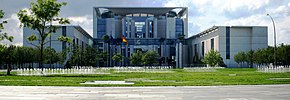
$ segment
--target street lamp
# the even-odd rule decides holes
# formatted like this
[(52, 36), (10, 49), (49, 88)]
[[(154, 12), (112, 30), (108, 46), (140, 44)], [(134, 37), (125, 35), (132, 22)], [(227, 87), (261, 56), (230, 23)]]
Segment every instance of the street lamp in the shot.
[(278, 64), (276, 62), (276, 34), (275, 23), (273, 19), (270, 15), (271, 14), (268, 14), (266, 15), (270, 17), (273, 24), (274, 32), (274, 65)]

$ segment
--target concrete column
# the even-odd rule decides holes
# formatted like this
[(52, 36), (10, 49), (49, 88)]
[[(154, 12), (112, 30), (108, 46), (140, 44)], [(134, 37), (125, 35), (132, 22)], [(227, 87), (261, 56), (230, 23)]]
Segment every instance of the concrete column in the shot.
[(122, 36), (124, 33), (127, 37), (128, 35), (126, 32), (126, 20), (124, 16), (122, 19)]
[[(157, 38), (157, 33), (158, 35), (157, 30), (157, 18), (154, 17), (153, 24), (153, 30), (154, 38)], [(159, 34), (161, 34), (160, 32)]]
[(147, 18), (145, 21), (145, 37), (143, 38), (149, 38), (149, 26), (148, 28), (149, 24), (149, 20)]
[(131, 28), (130, 26), (131, 30), (131, 35), (132, 37), (130, 38), (135, 38), (136, 34), (135, 36), (135, 21), (133, 20), (131, 20)]
[(179, 43), (179, 68), (182, 68), (183, 66), (183, 58), (182, 60), (183, 56), (183, 49), (182, 51), (183, 47), (183, 44), (181, 43)]

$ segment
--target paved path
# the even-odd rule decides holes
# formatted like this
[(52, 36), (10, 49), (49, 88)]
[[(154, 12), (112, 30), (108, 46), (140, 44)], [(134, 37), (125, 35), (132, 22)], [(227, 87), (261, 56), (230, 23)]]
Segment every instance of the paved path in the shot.
[(154, 100), (174, 100), (178, 99), (193, 100), (290, 100), (290, 85), (242, 85), (238, 86), (192, 86), (170, 87), (65, 87), (43, 86), (0, 86), (0, 100), (25, 100), (86, 100), (109, 100), (113, 99), (124, 100), (138, 100), (142, 99)]

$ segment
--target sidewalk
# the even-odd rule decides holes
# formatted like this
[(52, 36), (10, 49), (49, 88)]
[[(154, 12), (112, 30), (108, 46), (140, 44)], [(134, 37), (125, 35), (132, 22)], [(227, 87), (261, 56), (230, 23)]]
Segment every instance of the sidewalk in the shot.
[(167, 87), (65, 87), (43, 86), (0, 86), (0, 100), (105, 100), (110, 100), (114, 99), (121, 100), (157, 100), (177, 100), (175, 99), (184, 100), (245, 100), (290, 100), (290, 85), (239, 85), (237, 86), (187, 86), (175, 87), (171, 86)]

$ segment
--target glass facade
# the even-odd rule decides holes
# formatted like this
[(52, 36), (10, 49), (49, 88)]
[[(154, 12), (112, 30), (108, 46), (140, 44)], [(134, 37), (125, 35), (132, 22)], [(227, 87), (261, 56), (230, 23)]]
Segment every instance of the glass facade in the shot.
[(102, 38), (106, 33), (106, 19), (98, 19), (97, 24), (98, 22), (97, 29), (97, 34), (98, 32), (97, 38)]
[(226, 27), (226, 59), (230, 59), (230, 27)]
[(146, 36), (146, 23), (145, 25), (146, 19), (149, 17), (131, 17), (135, 22), (135, 38), (145, 38)]
[(178, 37), (178, 36), (183, 34), (183, 20), (178, 18), (176, 20), (176, 32), (175, 36)]
[(125, 25), (126, 23), (125, 28), (125, 36), (129, 37), (130, 39), (131, 37), (131, 31), (132, 33), (131, 28), (132, 24), (131, 20), (126, 20)]

